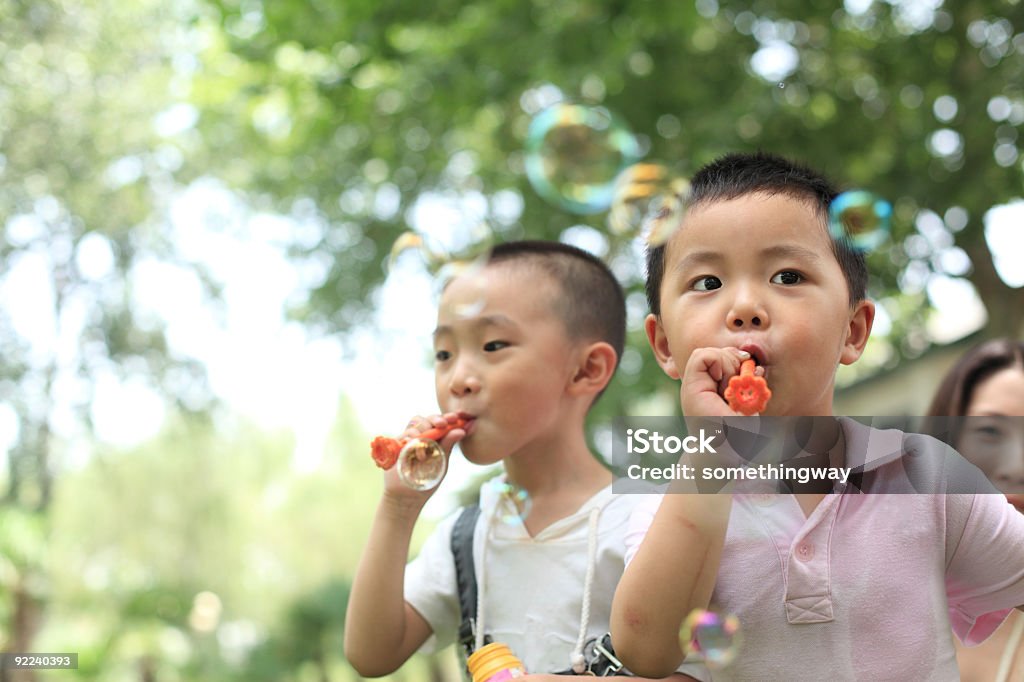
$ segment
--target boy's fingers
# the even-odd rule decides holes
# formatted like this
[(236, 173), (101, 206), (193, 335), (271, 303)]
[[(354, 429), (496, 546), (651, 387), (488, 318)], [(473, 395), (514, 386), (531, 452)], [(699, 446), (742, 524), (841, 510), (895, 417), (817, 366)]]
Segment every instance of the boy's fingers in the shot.
[(735, 368), (735, 372), (739, 373), (739, 368), (743, 361), (750, 359), (751, 356), (749, 352), (735, 347), (727, 347), (723, 350), (728, 351), (725, 355), (729, 362), (730, 366)]
[(433, 418), (416, 415), (408, 422), (405, 430), (401, 435), (402, 438), (410, 438), (418, 436), (421, 433), (432, 428), (432, 424)]
[(736, 415), (723, 400), (724, 393), (731, 378), (739, 374), (742, 362), (750, 358), (750, 353), (735, 347), (707, 347), (693, 350), (687, 363), (681, 388), (681, 399), (684, 413), (696, 415)]
[(452, 449), (454, 445), (465, 437), (466, 433), (464, 429), (452, 429), (439, 443), (446, 453), (450, 455)]
[(749, 352), (733, 347), (723, 348), (704, 348), (695, 350), (690, 359), (687, 369), (705, 373), (716, 382), (727, 381), (729, 377), (738, 374), (741, 362), (750, 358)]
[[(455, 422), (459, 417), (459, 413), (446, 413), (443, 415), (415, 416), (409, 421), (405, 430), (399, 438), (413, 438), (418, 437), (423, 433), (432, 429), (446, 427)], [(464, 430), (456, 430), (459, 435), (456, 439), (451, 442), (452, 445), (466, 435)], [(442, 439), (441, 445), (450, 451), (450, 445), (446, 445), (446, 440)]]

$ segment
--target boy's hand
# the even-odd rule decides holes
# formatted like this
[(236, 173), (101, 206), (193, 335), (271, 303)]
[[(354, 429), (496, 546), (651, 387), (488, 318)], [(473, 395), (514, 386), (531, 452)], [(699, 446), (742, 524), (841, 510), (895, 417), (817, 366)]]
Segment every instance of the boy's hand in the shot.
[[(398, 463), (385, 472), (385, 497), (397, 501), (417, 503), (421, 505), (425, 503), (439, 486), (427, 490), (417, 491), (403, 484), (398, 474)], [(440, 428), (454, 423), (458, 416), (456, 413), (447, 413), (442, 415), (416, 416), (409, 421), (406, 428), (399, 437), (401, 439), (418, 437), (423, 433), (433, 428)], [(464, 429), (458, 428), (449, 432), (439, 443), (444, 451), (446, 457), (450, 457), (451, 451), (455, 443), (459, 442), (466, 434)]]
[[(739, 374), (741, 363), (751, 357), (749, 353), (735, 347), (694, 349), (689, 358), (684, 371), (680, 392), (681, 407), (686, 416), (742, 416), (737, 412), (733, 411), (723, 397), (730, 378)], [(756, 367), (755, 376), (763, 376), (765, 370), (761, 367)]]

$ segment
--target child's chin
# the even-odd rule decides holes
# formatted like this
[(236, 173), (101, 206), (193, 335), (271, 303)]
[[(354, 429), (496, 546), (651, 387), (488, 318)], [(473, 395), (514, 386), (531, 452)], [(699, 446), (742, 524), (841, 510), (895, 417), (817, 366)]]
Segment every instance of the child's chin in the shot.
[(1022, 513), (1024, 513), (1024, 494), (1013, 494), (1007, 493), (1006, 495), (1007, 499), (1016, 509)]
[(496, 457), (491, 453), (486, 452), (484, 448), (477, 447), (476, 444), (469, 443), (465, 440), (460, 443), (460, 448), (465, 459), (471, 463), (478, 466), (486, 466), (501, 461), (501, 457)]

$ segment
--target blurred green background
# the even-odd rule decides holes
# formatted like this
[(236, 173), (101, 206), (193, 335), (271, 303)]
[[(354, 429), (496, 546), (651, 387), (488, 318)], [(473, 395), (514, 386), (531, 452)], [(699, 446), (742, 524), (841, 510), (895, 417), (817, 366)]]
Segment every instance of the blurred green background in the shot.
[[(631, 335), (621, 372), (593, 415), (595, 447), (610, 416), (672, 411), (674, 390), (651, 361), (642, 336), (642, 269), (635, 240), (609, 233), (605, 214), (573, 215), (540, 199), (525, 180), (523, 151), (529, 122), (545, 105), (562, 100), (608, 107), (637, 134), (646, 156), (686, 174), (726, 151), (764, 149), (803, 159), (850, 187), (872, 189), (894, 203), (893, 239), (870, 255), (871, 295), (884, 310), (864, 360), (840, 373), (839, 412), (920, 413), (940, 372), (968, 344), (987, 336), (1024, 333), (1022, 170), (1017, 141), (1024, 119), (1024, 9), (1017, 0), (716, 1), (578, 0), (223, 2), (0, 0), (0, 568), (0, 651), (79, 652), (78, 671), (0, 673), (0, 680), (357, 680), (341, 650), (347, 590), (381, 485), (365, 451), (367, 439), (433, 407), (427, 347), (431, 313), (430, 280), (398, 277), (382, 288), (390, 245), (409, 228), (438, 238), (469, 223), (486, 222), (499, 240), (526, 236), (575, 240), (604, 255), (629, 289)], [(391, 679), (458, 679), (452, 653), (412, 661)], [(451, 494), (435, 504), (416, 541), (456, 502)], [(450, 486), (474, 487), (466, 469)]]

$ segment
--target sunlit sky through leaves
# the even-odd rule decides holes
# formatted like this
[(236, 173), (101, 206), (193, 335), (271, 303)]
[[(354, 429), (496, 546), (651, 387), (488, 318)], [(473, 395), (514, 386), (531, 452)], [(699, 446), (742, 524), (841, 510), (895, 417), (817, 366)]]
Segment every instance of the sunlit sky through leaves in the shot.
[[(342, 395), (352, 403), (367, 434), (399, 432), (411, 415), (436, 409), (429, 360), (430, 336), (434, 323), (435, 290), (426, 273), (414, 264), (396, 269), (378, 295), (375, 328), (359, 328), (347, 338), (314, 338), (300, 325), (285, 319), (285, 303), (302, 292), (304, 273), (285, 256), (285, 243), (296, 228), (289, 218), (252, 212), (217, 182), (199, 181), (178, 196), (171, 209), (174, 236), (184, 256), (207, 267), (224, 287), (224, 314), (207, 305), (197, 277), (184, 267), (156, 261), (144, 261), (130, 273), (137, 306), (166, 321), (169, 341), (174, 353), (197, 358), (206, 365), (214, 392), (235, 410), (268, 428), (292, 429), (297, 437), (294, 466), (310, 471), (318, 465)], [(74, 338), (74, 319), (65, 320), (59, 332), (52, 314), (52, 292), (46, 284), (45, 254), (25, 253), (0, 282), (0, 300), (18, 333), (31, 340), (40, 356), (70, 352), (66, 345)], [(158, 393), (139, 381), (121, 380), (111, 374), (97, 377), (96, 397), (91, 409), (99, 441), (128, 446), (155, 435), (164, 418), (165, 406)], [(985, 319), (972, 286), (964, 279), (932, 275), (922, 283), (940, 315), (928, 325), (933, 340), (946, 343), (974, 330)], [(1024, 286), (1024, 228), (1024, 201), (993, 208), (986, 216), (986, 235), (1001, 276), (1012, 286)], [(101, 276), (110, 271), (110, 254), (101, 241), (82, 244), (77, 257), (82, 270)], [(5, 453), (14, 440), (16, 421), (9, 407), (0, 407), (0, 453)], [(71, 440), (83, 436), (82, 426), (69, 418), (55, 424)], [(593, 250), (595, 241), (568, 229), (565, 238)], [(874, 334), (888, 334), (889, 318), (881, 314)], [(423, 225), (435, 224), (421, 207), (414, 217)], [(59, 380), (54, 398), (59, 405), (71, 397), (62, 394)], [(8, 230), (31, 229), (31, 225), (8, 226)]]

